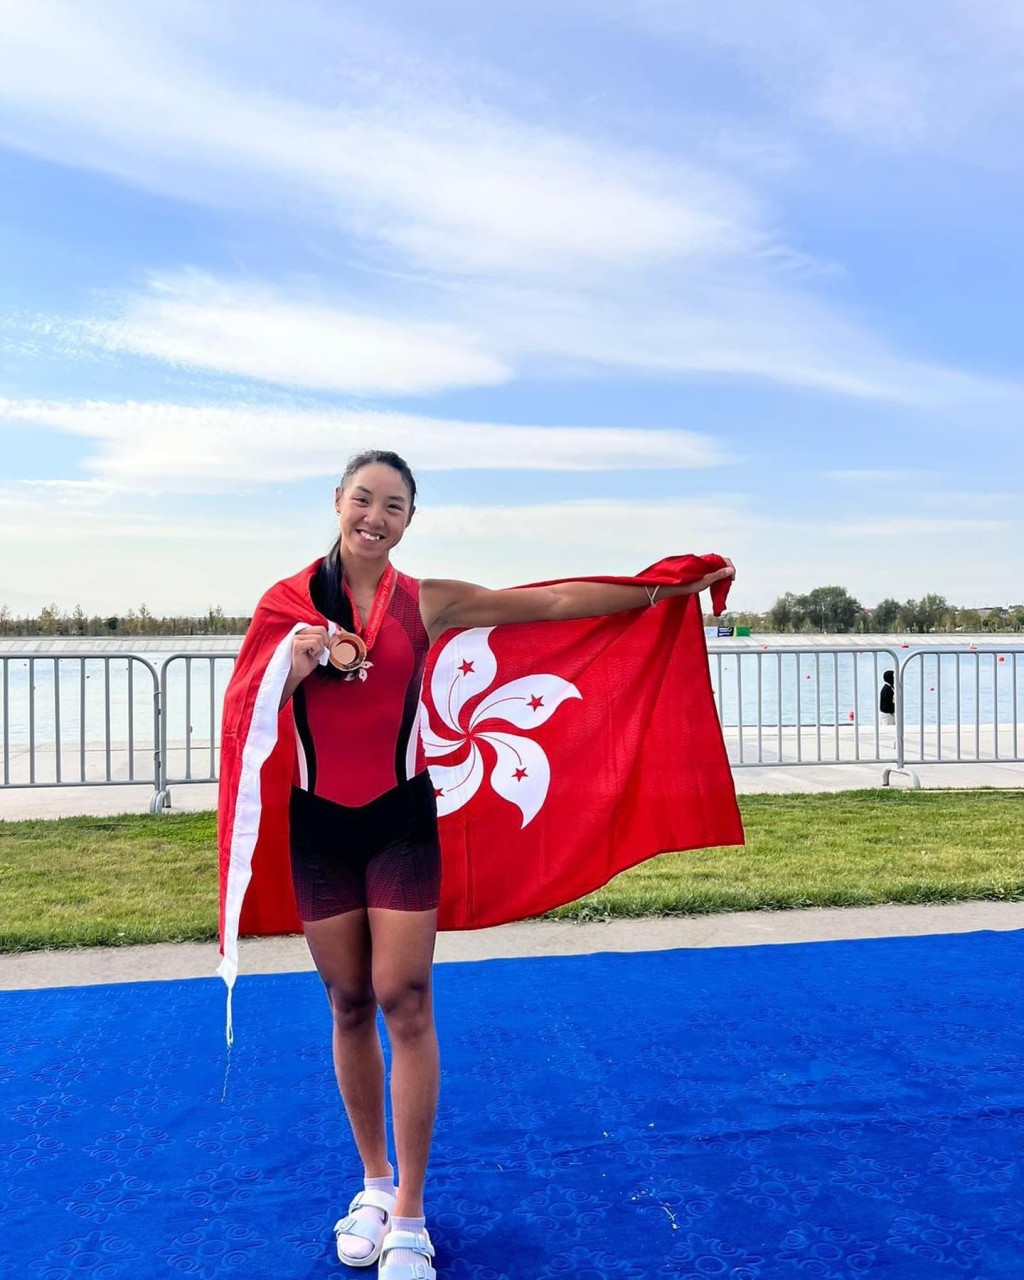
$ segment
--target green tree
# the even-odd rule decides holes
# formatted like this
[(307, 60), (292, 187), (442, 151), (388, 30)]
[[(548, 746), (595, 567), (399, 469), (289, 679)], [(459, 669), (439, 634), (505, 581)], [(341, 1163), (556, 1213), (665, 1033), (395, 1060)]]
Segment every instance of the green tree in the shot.
[(41, 609), (38, 621), (39, 635), (54, 635), (60, 631), (61, 617), (59, 608), (55, 603)]
[(783, 596), (779, 597), (769, 611), (767, 617), (769, 628), (775, 632), (788, 632), (794, 630), (794, 605), (797, 597), (792, 593), (787, 593)]
[(822, 586), (814, 589), (805, 596), (799, 598), (800, 610), (810, 625), (808, 629), (831, 633), (848, 633), (854, 631), (859, 617), (864, 613), (863, 606), (841, 586)]
[(975, 609), (966, 608), (957, 610), (955, 618), (957, 629), (966, 632), (975, 633), (981, 630), (982, 621), (979, 612)]
[(936, 594), (927, 594), (919, 600), (910, 599), (901, 607), (900, 622), (905, 631), (916, 634), (922, 634), (941, 630), (948, 624), (952, 612), (945, 598)]
[(982, 621), (982, 631), (996, 633), (1007, 630), (1007, 612), (1001, 607), (997, 606), (990, 609)]
[(878, 633), (889, 633), (895, 629), (901, 612), (901, 606), (899, 602), (891, 598), (881, 600), (871, 613), (871, 629)]

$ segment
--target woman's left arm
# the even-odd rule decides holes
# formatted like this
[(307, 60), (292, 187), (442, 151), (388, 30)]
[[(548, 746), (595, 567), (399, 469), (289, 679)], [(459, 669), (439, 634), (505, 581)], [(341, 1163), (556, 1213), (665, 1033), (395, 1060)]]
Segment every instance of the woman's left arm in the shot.
[(421, 613), (432, 642), (445, 631), (452, 628), (483, 627), (512, 623), (565, 620), (600, 616), (646, 607), (663, 599), (696, 593), (723, 579), (735, 577), (735, 567), (726, 559), (726, 566), (694, 582), (674, 585), (633, 585), (580, 581), (569, 581), (543, 586), (496, 590), (454, 580), (423, 580), (420, 584)]

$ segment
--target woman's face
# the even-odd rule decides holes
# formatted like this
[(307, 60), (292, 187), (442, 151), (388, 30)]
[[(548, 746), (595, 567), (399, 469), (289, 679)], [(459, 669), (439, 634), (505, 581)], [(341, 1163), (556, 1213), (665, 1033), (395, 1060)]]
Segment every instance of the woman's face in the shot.
[(391, 549), (400, 541), (412, 517), (413, 509), (409, 490), (401, 474), (385, 464), (373, 463), (361, 468), (348, 482), (345, 488), (336, 490), (335, 503), (344, 556), (370, 560), (386, 559)]

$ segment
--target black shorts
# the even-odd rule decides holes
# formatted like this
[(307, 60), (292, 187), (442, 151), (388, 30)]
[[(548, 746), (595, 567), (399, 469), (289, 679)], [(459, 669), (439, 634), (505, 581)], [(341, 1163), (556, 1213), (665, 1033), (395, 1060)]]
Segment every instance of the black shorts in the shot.
[(435, 794), (429, 774), (425, 771), (358, 808), (345, 807), (297, 788), (292, 789), (290, 803), (290, 847), (293, 885), (301, 920), (316, 921), (357, 909), (371, 907), (420, 912), (438, 907), (441, 866)]

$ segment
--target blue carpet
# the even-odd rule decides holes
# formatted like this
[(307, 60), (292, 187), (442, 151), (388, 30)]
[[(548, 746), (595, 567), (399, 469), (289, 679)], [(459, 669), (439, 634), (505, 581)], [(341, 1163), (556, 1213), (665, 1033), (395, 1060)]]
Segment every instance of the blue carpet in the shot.
[[(1024, 1275), (1024, 935), (982, 933), (956, 936), (440, 965), (436, 979), (445, 1076), (428, 1206), (442, 1280), (710, 1280), (791, 1280), (795, 1277), (1006, 1280)], [(213, 980), (0, 994), (0, 1275), (45, 1280), (357, 1276), (333, 1261), (330, 1227), (355, 1187), (353, 1158), (328, 1064), (326, 1006), (315, 975), (242, 978), (236, 998), (237, 1042), (223, 1102), (222, 988)]]

